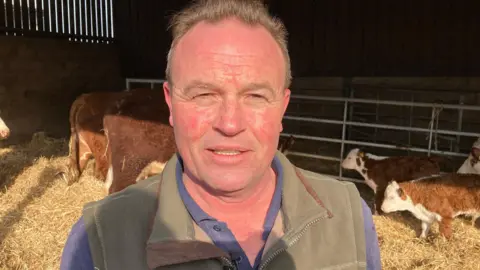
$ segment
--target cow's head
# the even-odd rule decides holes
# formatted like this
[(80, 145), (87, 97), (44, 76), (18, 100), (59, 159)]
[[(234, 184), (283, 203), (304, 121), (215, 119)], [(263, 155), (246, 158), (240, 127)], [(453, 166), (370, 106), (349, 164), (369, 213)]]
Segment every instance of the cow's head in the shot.
[(353, 148), (342, 162), (341, 166), (345, 169), (351, 170), (355, 170), (360, 171), (364, 169), (366, 153), (359, 148), (355, 148), (354, 150)]
[(394, 180), (390, 181), (385, 190), (383, 202), (381, 208), (383, 212), (388, 213), (398, 211), (402, 211), (411, 209), (413, 205), (412, 201), (408, 195), (406, 194), (405, 190), (400, 187), (398, 183)]

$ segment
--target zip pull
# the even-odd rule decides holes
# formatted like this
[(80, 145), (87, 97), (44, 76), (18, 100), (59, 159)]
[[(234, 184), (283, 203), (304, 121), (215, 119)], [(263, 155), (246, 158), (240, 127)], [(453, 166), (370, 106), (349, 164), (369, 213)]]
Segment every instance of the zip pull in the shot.
[(223, 268), (225, 270), (237, 270), (238, 268), (238, 266), (235, 260), (231, 260), (225, 257), (221, 257), (221, 261), (224, 263)]
[(240, 257), (237, 257), (237, 259), (233, 259), (232, 262), (235, 267), (235, 269), (238, 269), (239, 268), (239, 264), (242, 260), (242, 259), (241, 255)]

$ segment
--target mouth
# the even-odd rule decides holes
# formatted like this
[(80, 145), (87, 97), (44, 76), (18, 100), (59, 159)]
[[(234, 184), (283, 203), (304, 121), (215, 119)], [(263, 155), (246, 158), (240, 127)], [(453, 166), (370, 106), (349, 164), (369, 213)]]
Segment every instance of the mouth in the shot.
[(238, 147), (229, 147), (231, 148), (223, 147), (216, 147), (214, 148), (208, 148), (207, 150), (217, 155), (226, 156), (234, 156), (242, 154), (248, 151), (248, 150)]

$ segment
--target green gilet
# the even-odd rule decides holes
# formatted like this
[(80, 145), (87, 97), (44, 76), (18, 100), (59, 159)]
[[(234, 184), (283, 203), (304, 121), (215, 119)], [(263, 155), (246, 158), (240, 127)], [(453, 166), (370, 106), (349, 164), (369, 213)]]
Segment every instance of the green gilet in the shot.
[[(174, 155), (167, 163), (162, 173), (131, 186), (120, 192), (112, 194), (100, 200), (86, 204), (83, 211), (83, 215), (95, 269), (104, 270), (139, 269), (173, 269), (177, 270), (204, 269), (235, 269), (227, 253), (209, 242), (197, 240), (195, 236), (195, 226), (179, 195), (175, 177), (175, 168), (178, 155)], [(281, 153), (276, 153), (284, 169), (284, 181), (281, 212), (284, 235), (266, 250), (259, 269), (291, 269), (302, 270), (325, 269), (366, 269), (366, 257), (363, 215), (360, 195), (353, 183), (339, 181), (326, 176), (297, 168)]]

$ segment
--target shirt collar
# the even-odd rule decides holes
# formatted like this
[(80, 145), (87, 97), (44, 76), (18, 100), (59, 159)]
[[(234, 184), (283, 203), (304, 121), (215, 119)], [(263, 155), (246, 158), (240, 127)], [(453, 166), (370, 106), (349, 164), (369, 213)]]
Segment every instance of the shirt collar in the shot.
[[(218, 220), (207, 214), (193, 199), (186, 189), (183, 180), (183, 161), (179, 154), (178, 156), (176, 167), (176, 178), (178, 189), (180, 196), (186, 207), (188, 211), (194, 220), (197, 224), (203, 221), (209, 220), (214, 221)], [(282, 198), (283, 178), (283, 169), (279, 159), (275, 156), (272, 162), (272, 168), (276, 174), (276, 184), (273, 197), (269, 208), (265, 222), (265, 229), (270, 228), (272, 227), (276, 217), (281, 207)]]

